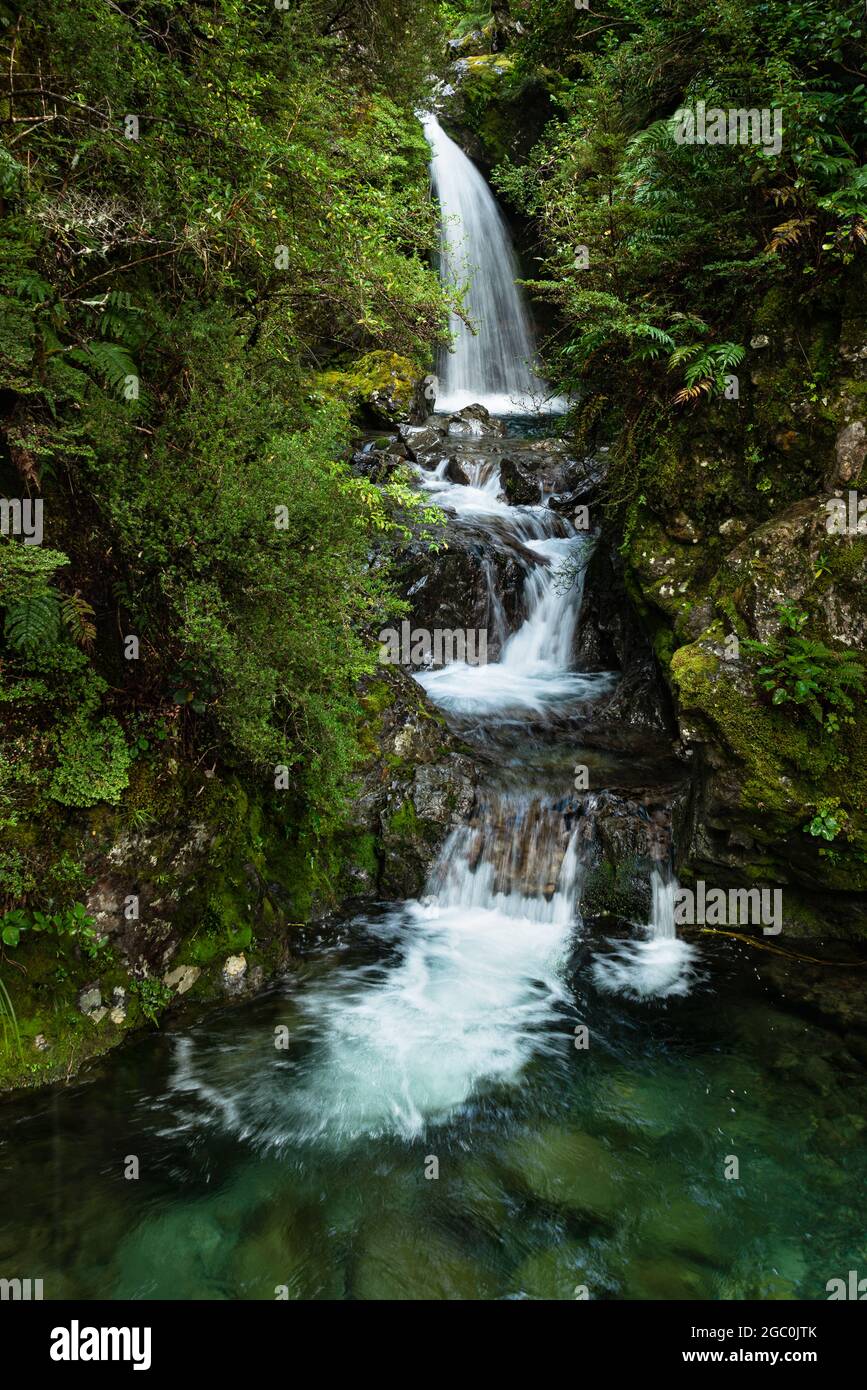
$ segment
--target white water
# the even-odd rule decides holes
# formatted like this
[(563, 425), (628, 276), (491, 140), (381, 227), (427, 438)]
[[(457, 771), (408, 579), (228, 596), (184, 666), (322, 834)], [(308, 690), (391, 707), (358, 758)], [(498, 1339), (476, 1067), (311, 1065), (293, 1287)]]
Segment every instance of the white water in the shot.
[(651, 881), (652, 900), (651, 919), (646, 928), (646, 938), (613, 943), (610, 953), (596, 956), (593, 966), (594, 979), (599, 988), (611, 993), (620, 993), (640, 999), (655, 997), (683, 996), (689, 993), (696, 979), (696, 965), (698, 953), (694, 947), (677, 936), (674, 919), (674, 901), (678, 885), (675, 877), (655, 869)]
[[(385, 945), (374, 965), (338, 968), (299, 993), (300, 1033), (311, 1045), (295, 1076), (267, 1067), (235, 1080), (232, 1057), (222, 1058), (227, 1078), (217, 1097), (223, 1122), (267, 1145), (307, 1138), (341, 1142), (388, 1132), (411, 1137), (472, 1101), (484, 1087), (516, 1082), (534, 1053), (571, 1045), (564, 1016), (569, 999), (563, 968), (577, 920), (582, 871), (577, 832), (567, 833), (562, 813), (532, 794), (492, 794), (473, 824), (458, 826), (448, 838), (429, 877), (425, 900), (406, 902), (366, 930)], [(468, 465), (469, 486), (445, 478), (446, 461), (434, 472), (418, 471), (419, 485), (442, 507), (489, 532), (492, 549), (508, 540), (529, 566), (523, 589), (524, 621), (503, 645), (500, 661), (479, 667), (456, 663), (415, 677), (445, 711), (507, 724), (570, 709), (613, 688), (613, 674), (573, 672), (571, 654), (584, 585), (558, 583), (557, 570), (593, 543), (546, 506), (510, 507), (501, 495), (498, 462), (484, 457)], [(525, 409), (541, 385), (525, 361), (533, 354), (529, 324), (514, 281), (515, 267), (505, 227), (482, 177), (430, 117), (425, 125), (434, 150), (434, 174), (445, 214), (457, 211), (468, 234), (470, 259), (477, 264), (472, 299), (481, 324), (478, 339), (462, 332), (456, 353), (444, 366), (445, 397), (437, 403), (444, 411), (479, 400), (491, 411)], [(687, 992), (683, 946), (669, 929), (669, 890), (661, 881), (653, 886), (658, 935), (595, 963), (600, 987), (644, 994)], [(182, 1055), (174, 1086), (216, 1103), (188, 1055)], [(446, 223), (443, 274), (455, 273), (455, 231)]]
[[(409, 1138), (471, 1099), (479, 1086), (516, 1080), (534, 1052), (566, 1042), (549, 1028), (568, 996), (561, 970), (574, 928), (582, 871), (575, 834), (567, 835), (561, 813), (529, 797), (512, 796), (484, 809), (480, 824), (459, 826), (451, 833), (430, 876), (424, 901), (404, 904), (385, 927), (403, 951), (400, 963), (358, 971), (339, 971), (305, 993), (301, 1005), (323, 1037), (311, 1082), (295, 1097), (303, 1112), (294, 1131), (351, 1138), (364, 1133), (397, 1132)], [(483, 465), (475, 487), (449, 483), (441, 474), (421, 478), (442, 503), (467, 514), (493, 516), (549, 564), (533, 568), (525, 586), (526, 621), (506, 642), (500, 662), (478, 667), (457, 663), (415, 677), (444, 709), (481, 714), (493, 720), (518, 712), (540, 711), (599, 693), (614, 682), (609, 674), (581, 675), (569, 670), (572, 642), (582, 596), (580, 584), (564, 590), (555, 583), (556, 567), (574, 547), (586, 544), (563, 519), (544, 507), (511, 508), (498, 497), (498, 470)]]
[[(290, 1127), (282, 1116), (273, 1126), (273, 1143), (283, 1134), (350, 1141), (363, 1134), (397, 1133), (409, 1138), (469, 1101), (481, 1086), (516, 1081), (535, 1051), (568, 1045), (567, 1030), (550, 1028), (568, 998), (562, 968), (575, 926), (582, 871), (576, 835), (566, 833), (562, 814), (531, 795), (493, 796), (474, 824), (457, 826), (448, 838), (431, 873), (424, 901), (405, 903), (373, 930), (398, 950), (398, 957), (372, 967), (338, 969), (305, 990), (299, 1000), (314, 1046), (310, 1071), (285, 1102), (293, 1110)], [(475, 466), (471, 486), (450, 483), (441, 474), (420, 474), (420, 482), (451, 510), (490, 519), (548, 562), (532, 569), (525, 587), (526, 620), (506, 642), (500, 662), (478, 667), (457, 663), (416, 677), (437, 703), (497, 720), (515, 712), (542, 711), (609, 688), (609, 675), (583, 676), (569, 670), (573, 634), (581, 602), (581, 585), (560, 589), (554, 579), (557, 566), (573, 548), (587, 544), (564, 519), (544, 507), (511, 508), (499, 496), (499, 467), (483, 462)]]
[(465, 304), (476, 331), (474, 335), (457, 315), (451, 315), (450, 328), (454, 336), (454, 352), (442, 352), (438, 366), (440, 391), (436, 404), (439, 411), (450, 412), (479, 401), (494, 415), (562, 412), (565, 403), (550, 398), (550, 390), (533, 369), (536, 352), (529, 316), (515, 280), (520, 274), (507, 228), (484, 177), (452, 139), (444, 132), (435, 115), (424, 116), (424, 132), (432, 150), (431, 177), (441, 210), (441, 279), (454, 287), (472, 283)]
[(616, 679), (611, 673), (581, 673), (570, 670), (573, 639), (583, 596), (583, 576), (568, 588), (558, 582), (557, 575), (566, 560), (593, 545), (590, 539), (575, 532), (570, 522), (544, 506), (512, 507), (501, 497), (498, 466), (490, 462), (476, 466), (481, 476), (471, 476), (470, 485), (454, 484), (444, 477), (446, 461), (433, 474), (419, 470), (419, 482), (437, 504), (461, 517), (493, 523), (503, 532), (509, 533), (542, 561), (527, 576), (524, 587), (525, 622), (507, 639), (499, 662), (475, 666), (458, 662), (415, 676), (431, 698), (450, 714), (490, 716), (540, 715), (555, 708), (599, 697), (612, 689)]

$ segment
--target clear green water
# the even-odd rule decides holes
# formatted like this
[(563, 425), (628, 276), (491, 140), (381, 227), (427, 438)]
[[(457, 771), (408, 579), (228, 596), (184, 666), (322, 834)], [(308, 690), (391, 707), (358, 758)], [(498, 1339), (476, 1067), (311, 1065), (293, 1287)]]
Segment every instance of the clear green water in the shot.
[[(273, 1299), (279, 1286), (301, 1299), (572, 1299), (581, 1285), (594, 1298), (826, 1298), (826, 1280), (867, 1264), (864, 1212), (867, 1074), (836, 1035), (769, 1002), (754, 970), (756, 953), (737, 946), (701, 943), (703, 978), (687, 997), (642, 1003), (596, 992), (582, 951), (574, 952), (557, 1007), (535, 1036), (535, 1053), (513, 1081), (479, 1086), (462, 1105), (412, 1138), (389, 1132), (353, 1137), (337, 1124), (326, 1094), (319, 1109), (315, 1086), (323, 1077), (323, 1030), (305, 1010), (305, 1000), (327, 991), (332, 1029), (365, 981), (394, 966), (402, 948), (396, 938), (356, 924), (335, 943), (309, 949), (290, 982), (253, 1003), (209, 1014), (193, 1026), (151, 1035), (105, 1060), (82, 1083), (16, 1099), (0, 1108), (0, 1272), (43, 1279), (46, 1298)], [(581, 1052), (572, 1045), (576, 1021), (591, 1027), (591, 1047)], [(739, 1181), (723, 1176), (728, 1154), (739, 1159)], [(289, 1048), (275, 1049), (275, 1026), (289, 1028)], [(139, 1158), (139, 1180), (123, 1177), (130, 1155)], [(439, 1160), (439, 1178), (425, 1178), (431, 1155)]]

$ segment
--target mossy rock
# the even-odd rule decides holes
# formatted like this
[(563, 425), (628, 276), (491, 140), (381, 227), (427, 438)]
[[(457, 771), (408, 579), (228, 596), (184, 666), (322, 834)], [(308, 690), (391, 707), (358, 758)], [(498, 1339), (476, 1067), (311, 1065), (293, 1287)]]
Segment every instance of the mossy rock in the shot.
[(314, 388), (327, 397), (342, 401), (355, 416), (378, 425), (393, 425), (418, 422), (425, 416), (426, 408), (421, 389), (421, 371), (411, 360), (398, 354), (379, 350), (366, 354), (347, 367), (333, 369), (317, 374), (313, 380)]

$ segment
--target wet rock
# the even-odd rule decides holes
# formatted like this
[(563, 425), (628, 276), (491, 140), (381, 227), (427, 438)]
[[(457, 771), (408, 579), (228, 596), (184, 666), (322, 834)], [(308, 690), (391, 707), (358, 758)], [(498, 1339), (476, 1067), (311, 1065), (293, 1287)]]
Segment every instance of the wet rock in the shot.
[(540, 484), (511, 458), (503, 458), (500, 467), (501, 484), (506, 497), (511, 505), (521, 506), (526, 505), (532, 506), (540, 503), (542, 494)]
[(485, 1300), (497, 1296), (490, 1275), (479, 1261), (466, 1255), (435, 1230), (429, 1228), (423, 1241), (418, 1240), (406, 1222), (394, 1218), (368, 1230), (356, 1258), (350, 1293), (354, 1299), (416, 1301), (445, 1300), (454, 1301)]
[(857, 419), (845, 425), (837, 435), (835, 450), (836, 465), (827, 481), (829, 488), (857, 483), (862, 472), (867, 454), (867, 426), (863, 420)]
[(391, 452), (383, 452), (376, 450), (355, 452), (351, 459), (351, 468), (356, 475), (368, 478), (372, 481), (381, 484), (387, 482), (396, 470), (406, 466), (407, 460), (405, 456)]
[(653, 1259), (631, 1261), (626, 1272), (626, 1297), (648, 1300), (706, 1300), (713, 1297), (713, 1290), (708, 1272), (692, 1268), (683, 1261), (675, 1258), (665, 1260)]
[[(853, 967), (842, 964), (838, 969), (831, 965), (811, 965), (808, 961), (788, 960), (775, 955), (757, 962), (758, 973), (774, 995), (791, 1006), (799, 1007), (809, 1015), (817, 1015), (840, 1030), (857, 1034), (859, 1029), (867, 1038), (867, 966)], [(825, 949), (829, 953), (834, 949), (829, 946)], [(853, 954), (848, 950), (847, 955), (851, 959)]]
[(588, 723), (588, 733), (591, 737), (594, 730), (610, 730), (613, 734), (625, 728), (644, 731), (658, 737), (672, 737), (676, 727), (671, 699), (653, 648), (638, 619), (626, 589), (622, 561), (614, 545), (603, 538), (596, 546), (584, 578), (584, 597), (573, 648), (573, 659), (577, 669), (588, 671), (611, 670), (622, 674), (611, 695), (595, 705)]
[(36, 1035), (33, 1041), (33, 1046), (36, 1051), (43, 1052), (49, 1050), (51, 1046), (50, 1043), (44, 1034), (41, 1033)]
[(435, 417), (430, 417), (424, 425), (416, 426), (401, 426), (400, 435), (410, 459), (420, 462), (437, 450), (441, 450), (446, 433), (446, 424)]
[(435, 553), (422, 546), (411, 545), (395, 568), (399, 590), (411, 605), (412, 626), (434, 631), (470, 630), (487, 633), (487, 660), (498, 660), (503, 643), (521, 622), (523, 610), (523, 588), (527, 573), (539, 563), (539, 557), (512, 537), (504, 536), (501, 546), (492, 546), (488, 535), (473, 524), (449, 524), (446, 532), (448, 549)]
[(448, 826), (470, 814), (475, 798), (475, 789), (473, 783), (460, 767), (456, 770), (451, 764), (419, 767), (413, 782), (413, 802), (418, 816), (439, 825)]
[(224, 963), (221, 973), (222, 983), (227, 993), (231, 995), (238, 994), (244, 989), (247, 970), (247, 961), (243, 954), (229, 956)]
[(466, 406), (449, 417), (447, 430), (449, 437), (504, 437), (508, 429), (503, 421), (491, 416), (484, 406), (478, 403)]
[(364, 848), (364, 857), (353, 862), (351, 844), (347, 859), (362, 872), (355, 878), (363, 896), (397, 898), (421, 895), (427, 875), (451, 826), (464, 818), (473, 805), (478, 771), (466, 748), (451, 734), (417, 682), (398, 668), (384, 667), (378, 676), (367, 680), (362, 687), (362, 703), (371, 710), (376, 747), (362, 773), (360, 791), (352, 805), (350, 818), (357, 845)]
[(451, 482), (460, 485), (468, 485), (470, 480), (457, 457), (452, 456), (448, 461), (444, 477)]
[(559, 512), (570, 514), (579, 506), (592, 507), (598, 498), (599, 491), (607, 473), (608, 465), (607, 455), (600, 450), (597, 454), (578, 459), (567, 457), (553, 458), (544, 478), (545, 484), (552, 494), (548, 499), (548, 507)]
[(520, 1140), (510, 1146), (506, 1156), (506, 1162), (517, 1183), (546, 1206), (558, 1207), (592, 1218), (614, 1218), (622, 1208), (625, 1194), (615, 1155), (600, 1139), (577, 1132), (548, 1125), (538, 1133)]
[(600, 1292), (590, 1265), (586, 1248), (573, 1241), (561, 1241), (551, 1248), (532, 1254), (521, 1264), (511, 1280), (513, 1292), (530, 1298), (550, 1301), (576, 1299), (576, 1289), (586, 1288), (588, 1297), (592, 1298)]
[(642, 1213), (641, 1234), (644, 1241), (656, 1250), (668, 1250), (701, 1264), (719, 1265), (723, 1262), (719, 1239), (719, 1214), (688, 1197), (668, 1193), (663, 1205), (646, 1205)]

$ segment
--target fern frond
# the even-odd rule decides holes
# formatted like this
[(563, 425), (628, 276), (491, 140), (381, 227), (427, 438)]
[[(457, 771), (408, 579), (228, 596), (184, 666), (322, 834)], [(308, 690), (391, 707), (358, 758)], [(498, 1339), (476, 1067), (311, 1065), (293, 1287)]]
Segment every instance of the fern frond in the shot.
[(75, 643), (87, 650), (92, 649), (96, 636), (96, 627), (92, 620), (94, 613), (92, 606), (81, 595), (77, 589), (74, 594), (65, 596), (61, 599), (60, 608), (61, 618)]
[(58, 638), (60, 610), (56, 593), (50, 589), (21, 598), (7, 608), (4, 631), (5, 639), (13, 649), (27, 656), (46, 650), (55, 644)]
[(121, 344), (95, 341), (82, 348), (74, 348), (69, 355), (73, 361), (103, 377), (119, 395), (125, 387), (127, 377), (139, 375), (137, 366), (128, 352)]
[(798, 244), (804, 234), (814, 223), (814, 218), (793, 218), (773, 229), (771, 240), (768, 245), (768, 251), (774, 253), (784, 248), (788, 248)]

